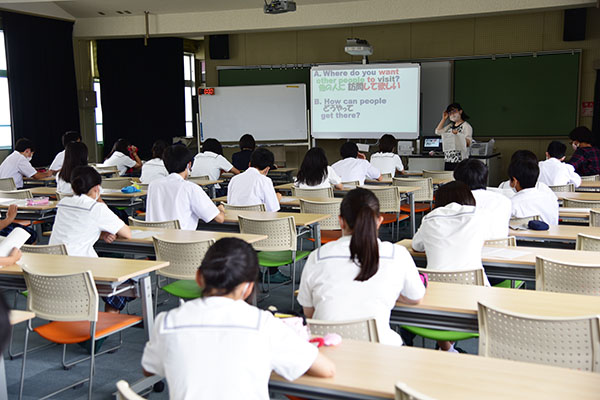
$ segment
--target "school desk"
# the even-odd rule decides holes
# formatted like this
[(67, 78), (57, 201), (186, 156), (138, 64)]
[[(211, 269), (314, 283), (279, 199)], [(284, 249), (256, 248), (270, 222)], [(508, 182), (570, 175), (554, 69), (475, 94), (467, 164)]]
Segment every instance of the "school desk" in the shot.
[(478, 332), (477, 313), (477, 302), (480, 301), (498, 308), (513, 312), (543, 316), (568, 317), (595, 315), (600, 314), (600, 296), (592, 296), (529, 290), (466, 285), (437, 282), (429, 282), (424, 298), (418, 306), (407, 305), (398, 301), (391, 313), (390, 324), (411, 325), (437, 329), (472, 332)]
[[(580, 224), (589, 225), (590, 209), (584, 208), (569, 208), (559, 207), (559, 223), (563, 223)], [(600, 212), (600, 209), (595, 209), (599, 212)]]
[[(487, 246), (483, 248), (482, 257), (482, 264), (488, 277), (515, 280), (524, 280), (535, 281), (535, 265), (537, 256), (548, 258), (557, 261), (562, 261), (584, 265), (589, 264), (597, 265), (600, 264), (600, 252), (536, 247), (516, 246), (518, 247), (494, 246)], [(403, 246), (409, 251), (417, 266), (425, 268), (427, 263), (425, 252), (418, 252), (412, 249), (412, 240), (405, 239), (396, 243)]]
[(576, 200), (585, 201), (600, 201), (600, 193), (592, 192), (555, 192), (555, 193), (559, 200), (563, 200), (565, 198)]
[(600, 192), (600, 181), (582, 181), (580, 186), (574, 190), (576, 190), (576, 192)]
[[(300, 206), (300, 199), (316, 202), (336, 202), (341, 203), (342, 199), (338, 197), (330, 198), (316, 198), (293, 196), (283, 196), (279, 202), (282, 207), (294, 208), (298, 209)], [(212, 199), (215, 203), (227, 203), (227, 196), (223, 196)]]
[(254, 243), (268, 237), (264, 235), (243, 234), (231, 232), (199, 231), (168, 229), (149, 227), (130, 226), (133, 235), (132, 239), (127, 239), (117, 238), (114, 242), (109, 244), (102, 240), (98, 240), (94, 246), (96, 252), (101, 251), (129, 255), (133, 254), (143, 256), (155, 256), (152, 236), (156, 236), (162, 239), (181, 242), (199, 241), (213, 239), (216, 241), (222, 238), (231, 237), (238, 238), (249, 243)]
[(545, 231), (525, 230), (517, 230), (509, 229), (509, 236), (515, 236), (519, 242), (526, 242), (532, 244), (542, 244), (546, 247), (551, 247), (574, 248), (575, 246), (577, 235), (580, 233), (598, 237), (600, 237), (600, 227), (596, 227), (569, 225), (550, 225), (549, 230)]
[[(376, 180), (368, 179), (365, 180), (365, 184), (384, 185), (390, 185), (394, 182), (392, 178), (384, 178), (380, 181)], [(432, 184), (435, 186), (439, 186), (452, 181), (452, 179), (441, 178), (433, 177), (432, 180)], [(408, 178), (414, 176), (406, 175), (404, 177)], [(402, 175), (396, 178), (402, 179)], [(409, 183), (410, 186), (410, 182), (406, 182)]]
[(210, 198), (212, 198), (216, 197), (216, 184), (219, 184), (224, 182), (225, 181), (221, 179), (217, 180), (201, 180), (196, 178), (190, 177), (192, 178), (188, 178), (188, 181), (195, 183), (201, 187), (206, 189), (208, 192)]
[(282, 168), (278, 168), (270, 170), (269, 171), (268, 176), (272, 178), (273, 179), (281, 181), (292, 182), (293, 180), (293, 172), (296, 171), (296, 168), (280, 167)]
[(399, 380), (433, 399), (456, 399), (467, 400), (519, 398), (533, 400), (564, 399), (597, 399), (600, 374), (544, 365), (465, 354), (459, 355), (441, 351), (405, 346), (392, 346), (346, 339), (338, 346), (320, 348), (320, 352), (334, 362), (336, 368), (335, 376), (331, 378), (321, 378), (305, 375), (290, 383), (273, 372), (269, 386), (270, 391), (314, 399), (394, 399), (395, 385)]
[[(102, 296), (116, 295), (124, 293), (129, 296), (141, 297), (144, 325), (147, 335), (151, 333), (154, 320), (150, 277), (150, 273), (170, 264), (164, 261), (155, 261), (109, 258), (80, 257), (72, 256), (23, 253), (20, 263), (27, 265), (31, 269), (43, 272), (62, 274), (75, 273), (90, 270), (95, 280), (98, 292)], [(0, 288), (27, 290), (20, 265), (16, 264), (0, 268)], [(126, 282), (134, 277), (138, 281), (133, 283)]]
[(48, 177), (36, 179), (37, 178), (28, 177), (24, 177), (23, 182), (24, 186), (22, 187), (26, 188), (39, 187), (52, 186), (56, 187), (56, 180), (55, 176), (48, 176)]
[[(29, 320), (34, 318), (35, 314), (32, 312), (20, 310), (11, 310), (9, 314), (9, 320), (11, 325), (15, 325)], [(8, 399), (6, 378), (4, 358), (3, 355), (0, 359), (0, 400)]]
[[(104, 201), (109, 205), (129, 207), (139, 204), (140, 200), (147, 196), (147, 191), (143, 190), (133, 193), (124, 193), (117, 189), (103, 189), (101, 196)], [(52, 198), (56, 198), (56, 187), (36, 187), (29, 189), (34, 196), (34, 197), (45, 196)]]

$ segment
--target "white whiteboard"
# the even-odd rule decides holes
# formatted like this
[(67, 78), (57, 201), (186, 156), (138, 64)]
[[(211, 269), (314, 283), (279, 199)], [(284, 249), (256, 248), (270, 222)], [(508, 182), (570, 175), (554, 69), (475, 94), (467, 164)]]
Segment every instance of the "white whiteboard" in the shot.
[(222, 142), (237, 142), (242, 135), (246, 133), (252, 134), (256, 141), (267, 141), (308, 140), (307, 123), (306, 84), (288, 84), (286, 85), (268, 85), (216, 87), (214, 95), (201, 95), (199, 104), (201, 119), (201, 140), (215, 138)]

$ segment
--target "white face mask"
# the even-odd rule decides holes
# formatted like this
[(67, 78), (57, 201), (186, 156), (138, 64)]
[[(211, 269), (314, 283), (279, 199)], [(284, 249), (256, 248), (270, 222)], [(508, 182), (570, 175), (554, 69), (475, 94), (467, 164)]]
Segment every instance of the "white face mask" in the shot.
[(29, 163), (32, 159), (32, 156), (28, 156), (30, 157), (26, 157), (27, 161), (29, 161)]
[(248, 291), (249, 285), (251, 283), (247, 282), (244, 287), (241, 293), (242, 295), (242, 299), (246, 293), (247, 289)]
[(578, 144), (574, 143), (572, 143), (572, 148), (575, 150), (579, 149), (578, 148)]
[(456, 122), (456, 121), (460, 120), (460, 114), (458, 113), (454, 113), (450, 115), (449, 118), (452, 122)]
[(103, 187), (99, 186), (99, 190), (94, 200), (97, 201), (99, 199), (102, 192), (102, 188)]

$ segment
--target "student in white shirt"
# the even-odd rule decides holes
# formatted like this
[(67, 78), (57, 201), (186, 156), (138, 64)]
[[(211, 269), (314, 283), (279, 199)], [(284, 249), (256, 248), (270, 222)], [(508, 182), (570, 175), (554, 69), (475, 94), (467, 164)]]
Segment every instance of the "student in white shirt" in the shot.
[[(15, 228), (21, 226), (13, 222), (16, 217), (18, 209), (17, 205), (11, 204), (6, 212), (6, 217), (0, 221), (0, 236), (7, 236)], [(17, 248), (13, 248), (7, 257), (0, 257), (0, 266), (7, 266), (15, 264), (21, 257), (21, 251)], [(33, 244), (33, 242), (28, 243), (29, 244)]]
[(148, 184), (153, 181), (157, 179), (165, 177), (169, 174), (165, 167), (163, 159), (162, 160), (163, 153), (167, 146), (166, 142), (162, 140), (157, 140), (152, 147), (152, 159), (146, 162), (142, 166), (140, 180), (142, 184)]
[(511, 216), (511, 203), (510, 199), (503, 195), (486, 189), (488, 177), (488, 168), (484, 163), (476, 159), (470, 158), (460, 162), (456, 167), (453, 174), (456, 181), (464, 182), (471, 190), (472, 194), (476, 201), (476, 211), (483, 211), (484, 218), (487, 218), (485, 239), (497, 239), (509, 237), (509, 223)]
[[(102, 179), (96, 170), (89, 166), (79, 166), (74, 169), (71, 175), (71, 185), (75, 196), (63, 198), (58, 204), (56, 215), (49, 244), (64, 244), (70, 256), (98, 257), (93, 246), (100, 237), (110, 244), (117, 236), (126, 239), (131, 239), (131, 232), (128, 226), (112, 212), (100, 197)], [(115, 296), (104, 298), (105, 304), (105, 311), (118, 312), (125, 306), (126, 298)]]
[(575, 187), (579, 187), (581, 183), (581, 177), (575, 172), (575, 168), (570, 164), (564, 162), (565, 159), (566, 145), (558, 141), (552, 141), (548, 146), (546, 153), (546, 161), (539, 161), (540, 176), (539, 174), (538, 182), (542, 182), (549, 186), (573, 184)]
[(381, 242), (378, 238), (378, 230), (383, 218), (379, 212), (379, 202), (371, 191), (362, 188), (358, 188), (349, 192), (341, 203), (339, 220), (344, 236), (336, 241), (325, 244), (310, 255), (302, 272), (298, 297), (298, 302), (302, 305), (305, 317), (323, 320), (349, 320), (367, 318), (375, 318), (381, 343), (392, 345), (402, 345), (402, 338), (389, 326), (390, 312), (398, 300), (408, 304), (418, 304), (426, 292), (412, 258), (404, 247), (387, 242)]
[[(202, 151), (195, 156), (190, 176), (193, 177), (208, 176), (210, 180), (216, 180), (220, 178), (222, 172), (230, 172), (236, 175), (241, 172), (231, 164), (223, 155), (222, 145), (217, 139), (209, 138), (204, 141), (201, 149)], [(219, 184), (215, 185), (217, 197), (224, 196), (226, 193)]]
[[(518, 159), (524, 159), (529, 160), (532, 162), (538, 163), (537, 157), (534, 153), (529, 150), (517, 150), (512, 154), (511, 159), (509, 165), (513, 162)], [(502, 194), (510, 199), (517, 193), (515, 189), (512, 185), (510, 179), (501, 183), (498, 188)], [(536, 183), (535, 187), (541, 191), (556, 196), (552, 190), (548, 185), (538, 180)]]
[[(472, 140), (473, 128), (466, 120), (470, 118), (463, 110), (459, 103), (452, 103), (445, 110), (442, 117), (435, 130), (435, 134), (441, 136), (443, 148), (445, 165), (445, 170), (453, 170), (459, 162), (469, 157), (469, 150)], [(449, 119), (451, 122), (446, 124)]]
[(372, 166), (378, 169), (381, 174), (391, 174), (392, 178), (396, 173), (396, 171), (402, 173), (404, 169), (402, 162), (399, 156), (393, 153), (396, 151), (397, 141), (395, 137), (389, 134), (384, 134), (379, 141), (379, 152), (372, 155), (370, 161)]
[(165, 166), (169, 173), (167, 177), (158, 179), (149, 184), (148, 190), (146, 214), (146, 221), (155, 222), (171, 220), (179, 220), (182, 229), (189, 230), (196, 230), (200, 218), (206, 223), (213, 220), (218, 223), (223, 223), (225, 219), (223, 205), (217, 207), (199, 185), (193, 182), (187, 181), (193, 160), (193, 154), (184, 145), (173, 145), (166, 148), (163, 154)]
[(365, 155), (359, 152), (356, 143), (347, 141), (340, 147), (340, 153), (342, 160), (338, 161), (331, 166), (341, 178), (342, 182), (347, 182), (358, 181), (360, 185), (364, 184), (365, 179), (382, 180), (380, 171), (369, 163), (366, 159)]
[(0, 178), (13, 178), (13, 179), (18, 190), (23, 187), (23, 177), (38, 179), (45, 178), (52, 175), (51, 171), (39, 172), (30, 164), (35, 151), (35, 147), (33, 142), (26, 138), (19, 138), (15, 145), (15, 151), (5, 158), (0, 167)]
[(84, 166), (88, 165), (88, 150), (86, 145), (81, 142), (71, 142), (67, 144), (65, 151), (65, 155), (62, 166), (59, 172), (56, 176), (57, 192), (69, 195), (74, 193), (71, 187), (71, 175), (74, 169), (79, 166)]
[(146, 376), (158, 375), (167, 379), (171, 399), (250, 399), (269, 400), (268, 384), (272, 370), (291, 382), (304, 374), (320, 377), (332, 377), (335, 373), (335, 365), (312, 345), (267, 311), (261, 310), (245, 302), (253, 291), (259, 269), (256, 254), (250, 245), (236, 238), (226, 238), (218, 241), (208, 250), (197, 272), (197, 282), (204, 292), (204, 297), (183, 303), (176, 309), (161, 313), (156, 318), (153, 331), (145, 347), (141, 363)]
[(538, 163), (530, 159), (519, 158), (511, 162), (509, 166), (509, 175), (511, 179), (511, 185), (517, 192), (512, 198), (512, 216), (516, 218), (522, 218), (534, 216), (540, 216), (543, 221), (550, 225), (557, 225), (559, 214), (557, 196), (553, 193), (549, 193), (536, 188), (536, 184), (539, 174), (539, 168)]
[(341, 179), (332, 167), (329, 166), (327, 158), (322, 148), (318, 147), (314, 147), (306, 152), (295, 181), (295, 186), (302, 189), (310, 189), (327, 188), (332, 186), (339, 190), (343, 189), (343, 185)]
[(116, 166), (119, 171), (119, 175), (124, 175), (127, 171), (129, 167), (135, 169), (141, 167), (142, 163), (137, 153), (137, 147), (130, 145), (129, 141), (121, 138), (116, 141), (108, 158), (104, 161), (103, 166)]
[[(462, 182), (454, 181), (441, 186), (436, 192), (435, 199), (435, 208), (423, 218), (421, 225), (412, 241), (412, 246), (415, 251), (426, 253), (427, 261), (427, 269), (438, 270), (460, 270), (483, 269), (481, 255), (484, 244), (487, 220), (483, 217), (482, 213), (476, 211), (476, 201), (468, 186)], [(452, 342), (438, 341), (440, 349), (451, 352), (457, 352)]]
[(250, 166), (247, 170), (232, 178), (228, 186), (227, 203), (233, 205), (237, 205), (241, 206), (248, 205), (265, 204), (266, 211), (274, 212), (280, 209), (279, 201), (281, 198), (281, 194), (275, 192), (272, 181), (267, 175), (274, 162), (274, 156), (271, 151), (263, 147), (259, 147), (251, 154)]
[(81, 142), (81, 136), (79, 132), (75, 131), (67, 131), (62, 137), (62, 142), (64, 150), (58, 153), (55, 157), (49, 168), (52, 174), (56, 174), (62, 167), (65, 157), (66, 146), (71, 142)]

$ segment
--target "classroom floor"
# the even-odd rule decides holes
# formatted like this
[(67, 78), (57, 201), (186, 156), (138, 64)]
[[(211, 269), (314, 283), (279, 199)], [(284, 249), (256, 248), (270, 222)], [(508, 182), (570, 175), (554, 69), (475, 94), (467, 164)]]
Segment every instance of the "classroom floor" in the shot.
[[(116, 353), (99, 356), (96, 360), (96, 372), (94, 378), (94, 399), (109, 399), (116, 388), (115, 383), (122, 378), (131, 383), (143, 378), (140, 363), (146, 339), (145, 330), (133, 328), (123, 332), (123, 346)], [(24, 394), (23, 399), (36, 399), (63, 386), (88, 376), (90, 363), (84, 362), (65, 372), (61, 365), (62, 348), (58, 345), (41, 351), (28, 354)], [(258, 303), (262, 309), (274, 304), (282, 313), (290, 311), (290, 285), (272, 289), (269, 297)], [(17, 398), (22, 363), (21, 358), (13, 360), (5, 358), (9, 398)], [(87, 399), (87, 383), (82, 387), (69, 390), (54, 398), (60, 399)], [(471, 354), (477, 354), (478, 342), (476, 338), (458, 343), (459, 347)], [(15, 327), (14, 342), (16, 349), (22, 349), (25, 324), (20, 324)], [(86, 354), (85, 350), (75, 344), (68, 347), (68, 357), (81, 357)], [(159, 313), (177, 306), (178, 300), (171, 297), (168, 302), (159, 306)], [(152, 399), (168, 399), (168, 387), (161, 393), (152, 393), (144, 396)], [(29, 348), (45, 342), (35, 334), (30, 334)], [(140, 300), (130, 303), (130, 312), (141, 315)], [(17, 309), (26, 309), (25, 297), (19, 296)], [(384, 240), (391, 240), (389, 230), (383, 229), (380, 236)], [(118, 340), (118, 335), (107, 340), (103, 346), (105, 348)], [(408, 237), (408, 223), (401, 228), (401, 237)], [(13, 292), (5, 292), (5, 296), (11, 305), (13, 300)], [(426, 348), (434, 348), (435, 342), (429, 340), (424, 343)], [(417, 338), (414, 346), (422, 346), (421, 338)], [(160, 295), (161, 302), (167, 295)], [(298, 311), (300, 307), (296, 304), (295, 310)]]

